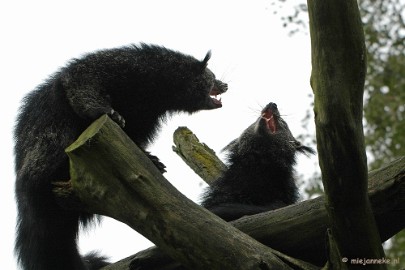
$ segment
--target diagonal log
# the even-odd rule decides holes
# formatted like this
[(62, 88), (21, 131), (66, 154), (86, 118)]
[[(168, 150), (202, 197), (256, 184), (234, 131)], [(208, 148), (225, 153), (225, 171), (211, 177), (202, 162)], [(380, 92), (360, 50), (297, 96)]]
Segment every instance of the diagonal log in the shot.
[[(64, 184), (58, 186), (58, 194), (62, 194), (60, 201), (66, 200), (71, 201), (72, 197), (78, 198), (82, 209), (90, 213), (105, 215), (125, 223), (146, 237), (157, 245), (165, 252), (190, 269), (234, 269), (235, 264), (244, 269), (290, 269), (291, 265), (298, 265), (303, 269), (315, 269), (311, 265), (293, 258), (288, 257), (258, 242), (205, 209), (197, 205), (180, 193), (164, 178), (153, 164), (144, 154), (128, 137), (118, 125), (105, 115), (96, 120), (66, 151), (70, 159), (71, 186)], [(68, 194), (73, 190), (74, 194)]]

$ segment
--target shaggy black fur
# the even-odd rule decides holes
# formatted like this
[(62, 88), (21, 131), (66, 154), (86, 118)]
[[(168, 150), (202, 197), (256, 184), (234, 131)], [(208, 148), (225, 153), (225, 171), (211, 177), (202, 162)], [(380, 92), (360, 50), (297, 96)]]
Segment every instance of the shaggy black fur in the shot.
[(230, 221), (241, 217), (280, 208), (297, 202), (299, 196), (294, 177), (294, 168), (297, 152), (308, 153), (314, 152), (311, 148), (301, 145), (292, 135), (287, 124), (281, 117), (275, 103), (269, 103), (262, 111), (260, 117), (242, 133), (240, 137), (232, 142), (225, 148), (228, 152), (229, 166), (227, 171), (209, 187), (203, 197), (202, 205), (225, 220)]
[[(20, 265), (27, 270), (67, 270), (92, 269), (107, 264), (103, 259), (92, 254), (84, 259), (78, 254), (76, 240), (80, 221), (84, 226), (92, 219), (92, 215), (64, 210), (55, 202), (52, 192), (51, 181), (69, 180), (68, 160), (64, 149), (72, 143), (89, 124), (103, 114), (108, 114), (121, 125), (132, 140), (143, 149), (152, 141), (163, 119), (170, 113), (181, 112), (193, 112), (218, 108), (222, 106), (221, 102), (213, 97), (226, 91), (227, 85), (216, 79), (214, 75), (207, 67), (210, 53), (201, 61), (181, 53), (157, 46), (143, 44), (95, 52), (73, 60), (27, 96), (23, 101), (15, 129), (15, 142), (16, 198), (18, 207), (17, 234), (15, 249)], [(146, 152), (159, 169), (163, 172), (165, 167), (157, 158)]]

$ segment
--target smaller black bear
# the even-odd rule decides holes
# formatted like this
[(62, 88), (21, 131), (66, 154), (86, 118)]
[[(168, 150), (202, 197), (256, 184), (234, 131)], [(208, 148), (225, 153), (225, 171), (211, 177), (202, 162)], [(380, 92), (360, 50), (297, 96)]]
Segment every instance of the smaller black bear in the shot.
[[(80, 224), (85, 225), (91, 221), (93, 216), (87, 213), (65, 210), (57, 204), (52, 192), (52, 181), (69, 180), (69, 161), (64, 149), (72, 143), (86, 127), (103, 114), (108, 114), (123, 127), (128, 136), (143, 150), (154, 138), (162, 120), (169, 114), (179, 112), (192, 112), (220, 108), (223, 104), (215, 97), (227, 90), (227, 85), (216, 79), (214, 74), (207, 68), (210, 53), (201, 61), (187, 55), (158, 46), (142, 44), (98, 51), (73, 60), (57, 72), (24, 99), (17, 121), (15, 132), (15, 142), (16, 198), (18, 210), (17, 231), (15, 250), (19, 264), (25, 270), (75, 270), (96, 269), (107, 264), (104, 259), (93, 254), (83, 258), (79, 254), (76, 241)], [(159, 169), (164, 173), (165, 166), (155, 157), (146, 152)]]
[[(261, 112), (259, 118), (244, 131), (240, 136), (223, 149), (228, 150), (228, 169), (209, 187), (203, 195), (202, 205), (226, 221), (231, 221), (247, 215), (251, 215), (280, 208), (297, 202), (299, 198), (294, 176), (294, 168), (297, 152), (313, 154), (314, 150), (310, 147), (304, 146), (294, 138), (286, 122), (282, 119), (275, 103), (269, 103)], [(158, 250), (154, 250), (154, 257), (134, 260), (131, 264), (131, 270), (154, 269), (173, 261)], [(169, 269), (185, 269), (179, 264)]]
[(251, 215), (280, 208), (297, 202), (299, 198), (294, 176), (294, 171), (293, 167), (296, 163), (296, 153), (314, 153), (312, 148), (304, 146), (293, 137), (286, 122), (282, 119), (275, 103), (270, 103), (262, 110), (259, 118), (243, 132), (241, 136), (224, 148), (229, 152), (228, 157), (229, 163), (228, 170), (208, 188), (203, 197), (202, 205), (209, 210), (227, 221), (234, 220), (246, 215)]

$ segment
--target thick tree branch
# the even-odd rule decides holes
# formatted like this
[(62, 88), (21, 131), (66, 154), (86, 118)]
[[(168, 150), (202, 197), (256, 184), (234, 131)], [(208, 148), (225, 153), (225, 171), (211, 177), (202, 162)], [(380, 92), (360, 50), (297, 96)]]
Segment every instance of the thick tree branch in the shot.
[[(337, 0), (308, 0), (312, 54), (312, 66), (311, 83), (315, 96), (315, 118), (319, 159), (326, 196), (326, 208), (329, 216), (332, 234), (342, 258), (367, 258), (371, 259), (385, 257), (367, 194), (367, 166), (362, 125), (362, 118), (364, 82), (366, 70), (366, 56), (362, 26), (356, 0), (343, 1)], [(385, 269), (385, 265), (371, 265), (372, 269)], [(347, 264), (339, 267), (351, 267)]]
[(195, 204), (175, 189), (159, 172), (153, 164), (114, 122), (105, 115), (92, 124), (66, 151), (70, 159), (70, 166), (71, 184), (76, 195), (83, 204), (88, 212), (109, 216), (125, 223), (146, 237), (157, 245), (165, 252), (190, 269), (233, 269), (236, 264), (242, 269), (290, 269), (279, 256), (274, 255), (270, 249), (244, 234), (207, 210)]

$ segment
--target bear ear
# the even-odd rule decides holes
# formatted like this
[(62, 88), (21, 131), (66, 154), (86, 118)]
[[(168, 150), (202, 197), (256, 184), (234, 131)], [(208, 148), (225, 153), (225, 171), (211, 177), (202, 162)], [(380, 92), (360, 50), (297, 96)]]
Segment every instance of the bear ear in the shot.
[(209, 50), (206, 55), (204, 59), (201, 61), (201, 65), (202, 71), (207, 67), (209, 59), (211, 58), (211, 50)]

